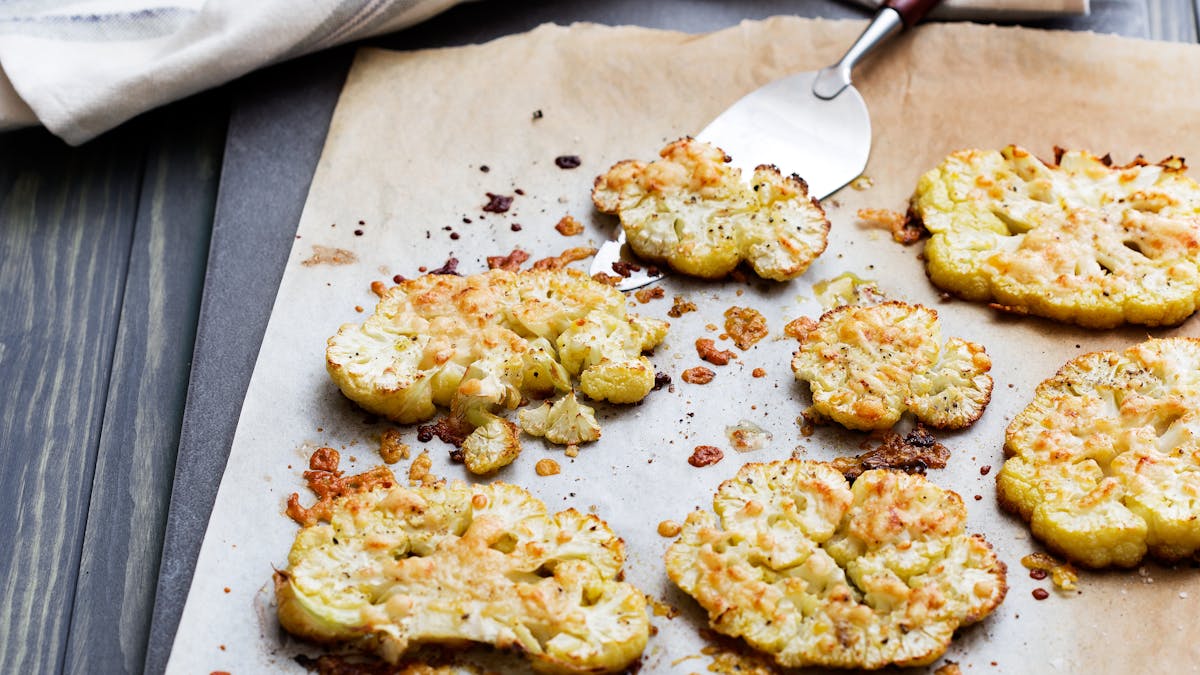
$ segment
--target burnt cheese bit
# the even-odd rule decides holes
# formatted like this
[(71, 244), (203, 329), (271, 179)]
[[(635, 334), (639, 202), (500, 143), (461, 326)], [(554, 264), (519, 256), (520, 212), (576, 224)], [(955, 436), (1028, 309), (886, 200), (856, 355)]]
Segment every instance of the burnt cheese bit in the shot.
[(706, 338), (700, 338), (695, 341), (695, 345), (698, 355), (704, 360), (715, 365), (727, 365), (730, 360), (738, 357), (733, 351), (717, 349), (713, 340)]
[(461, 276), (456, 269), (459, 261), (456, 257), (449, 257), (442, 267), (431, 270), (427, 273), (435, 275), (440, 274)]
[(483, 207), (483, 211), (494, 213), (503, 213), (508, 211), (512, 204), (514, 197), (505, 195), (498, 195), (490, 192), (486, 194), (489, 202)]
[(666, 386), (671, 384), (671, 378), (669, 374), (660, 371), (655, 373), (654, 383), (652, 390), (656, 391)]
[(695, 448), (692, 454), (688, 459), (688, 463), (693, 466), (699, 468), (709, 466), (717, 463), (723, 459), (723, 451), (715, 446), (705, 445), (700, 445)]
[(568, 170), (578, 168), (581, 164), (581, 160), (579, 156), (575, 155), (563, 155), (555, 158), (555, 165), (561, 169)]
[(641, 271), (641, 266), (635, 263), (620, 260), (612, 263), (611, 267), (617, 274), (625, 278), (629, 278), (633, 272)]

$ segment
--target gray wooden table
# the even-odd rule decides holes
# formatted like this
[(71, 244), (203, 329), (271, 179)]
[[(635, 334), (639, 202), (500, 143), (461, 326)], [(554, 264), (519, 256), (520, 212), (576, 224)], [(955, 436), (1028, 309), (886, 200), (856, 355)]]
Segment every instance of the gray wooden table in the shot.
[[(352, 49), (344, 47), (279, 66), (146, 115), (80, 148), (69, 148), (39, 129), (0, 135), (0, 491), (0, 522), (9, 523), (0, 539), (0, 673), (113, 673), (163, 670), (272, 301)], [(586, 20), (703, 31), (777, 13), (835, 17), (864, 16), (859, 9), (824, 0), (666, 1), (525, 0), (464, 5), (418, 28), (371, 41), (394, 49), (462, 44), (526, 30), (542, 22)], [(1034, 25), (1196, 43), (1198, 0), (1093, 0), (1091, 16), (1042, 22)]]

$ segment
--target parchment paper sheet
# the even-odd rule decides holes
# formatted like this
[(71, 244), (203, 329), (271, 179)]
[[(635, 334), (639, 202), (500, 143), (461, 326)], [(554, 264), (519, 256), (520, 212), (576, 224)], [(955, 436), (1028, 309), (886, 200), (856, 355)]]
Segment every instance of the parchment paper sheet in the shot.
[[(677, 293), (698, 302), (700, 310), (676, 320), (653, 361), (675, 378), (675, 392), (653, 392), (642, 406), (602, 408), (604, 436), (575, 459), (529, 438), (522, 456), (496, 478), (528, 487), (553, 508), (595, 509), (628, 544), (627, 580), (684, 611), (677, 619), (657, 618), (642, 672), (704, 672), (699, 608), (669, 586), (660, 559), (669, 541), (655, 534), (656, 523), (711, 504), (712, 491), (744, 462), (786, 458), (798, 446), (818, 460), (856, 452), (863, 436), (824, 428), (804, 439), (794, 419), (809, 402), (787, 366), (794, 342), (780, 337), (785, 320), (819, 313), (810, 285), (848, 270), (875, 280), (897, 297), (937, 307), (945, 334), (984, 343), (994, 362), (995, 396), (983, 419), (968, 431), (942, 437), (954, 453), (948, 468), (929, 477), (963, 495), (970, 513), (969, 530), (986, 534), (1009, 567), (1009, 598), (988, 621), (964, 631), (946, 656), (974, 673), (1184, 672), (1200, 665), (1200, 571), (1148, 565), (1140, 571), (1083, 574), (1079, 594), (1034, 601), (1030, 590), (1050, 584), (1031, 580), (1018, 559), (1037, 548), (1023, 523), (998, 511), (994, 486), (1005, 426), (1041, 382), (1069, 358), (1090, 350), (1125, 347), (1146, 337), (1200, 333), (1197, 317), (1172, 330), (1133, 329), (1101, 332), (1006, 316), (966, 302), (942, 302), (925, 277), (917, 246), (904, 248), (854, 219), (860, 206), (902, 210), (918, 176), (954, 149), (1019, 143), (1047, 157), (1055, 144), (1129, 160), (1135, 155), (1200, 157), (1200, 48), (1107, 37), (959, 24), (922, 26), (855, 73), (873, 119), (872, 189), (843, 191), (826, 202), (833, 225), (830, 247), (802, 279), (787, 284), (662, 282), (668, 297), (634, 309), (661, 318)], [(323, 371), (324, 340), (343, 322), (363, 320), (375, 302), (368, 283), (439, 266), (452, 253), (464, 274), (485, 270), (483, 258), (521, 246), (538, 257), (607, 237), (614, 222), (593, 212), (588, 194), (594, 176), (624, 157), (650, 158), (666, 142), (697, 130), (737, 98), (774, 78), (832, 62), (863, 24), (782, 18), (701, 36), (589, 25), (547, 27), (480, 46), (412, 53), (360, 52), (337, 108), (252, 380), (168, 670), (179, 673), (299, 671), (290, 657), (306, 648), (281, 636), (270, 607), (271, 566), (282, 567), (297, 527), (282, 514), (288, 494), (304, 491), (300, 478), (309, 451), (323, 443), (340, 448), (350, 471), (378, 464), (378, 436), (385, 427), (344, 400)], [(692, 345), (731, 304), (755, 306), (767, 316), (773, 334), (704, 386), (682, 384), (678, 373), (699, 363)], [(774, 434), (770, 448), (740, 455), (729, 447), (723, 428), (744, 418)], [(439, 476), (469, 478), (438, 440), (421, 445), (410, 427), (404, 433), (415, 452), (429, 446)], [(343, 248), (357, 255), (357, 264), (304, 266), (316, 245)], [(696, 470), (685, 460), (698, 443), (723, 446), (727, 457), (715, 466)], [(522, 188), (509, 214), (481, 216), (486, 192), (511, 194)], [(587, 225), (584, 236), (563, 238), (552, 227), (567, 212)], [(537, 478), (533, 466), (543, 456), (559, 460), (561, 475)], [(552, 161), (561, 154), (580, 155), (582, 167), (563, 171)]]

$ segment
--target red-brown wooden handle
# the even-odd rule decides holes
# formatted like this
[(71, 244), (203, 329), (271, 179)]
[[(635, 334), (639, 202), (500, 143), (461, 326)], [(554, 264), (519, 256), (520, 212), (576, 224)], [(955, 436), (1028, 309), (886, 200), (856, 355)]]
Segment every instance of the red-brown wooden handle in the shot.
[(899, 13), (904, 22), (905, 26), (910, 28), (927, 15), (929, 11), (939, 4), (941, 0), (886, 0), (884, 6), (893, 9)]

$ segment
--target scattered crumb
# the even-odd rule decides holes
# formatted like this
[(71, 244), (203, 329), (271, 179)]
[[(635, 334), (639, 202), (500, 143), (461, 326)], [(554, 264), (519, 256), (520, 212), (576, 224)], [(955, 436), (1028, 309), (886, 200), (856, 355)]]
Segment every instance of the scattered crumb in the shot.
[(554, 163), (558, 168), (566, 170), (577, 168), (581, 165), (581, 160), (579, 156), (575, 155), (563, 155), (555, 158)]
[(433, 424), (418, 426), (418, 441), (423, 442), (428, 442), (435, 436), (444, 442), (457, 447), (461, 446), (467, 435), (471, 434), (471, 429), (458, 420), (449, 415), (440, 419)]
[(486, 261), (489, 269), (500, 269), (508, 271), (518, 271), (523, 263), (529, 259), (530, 255), (525, 251), (519, 248), (514, 248), (510, 253), (504, 256), (487, 256)]
[(682, 528), (681, 524), (672, 520), (664, 520), (659, 523), (657, 527), (657, 531), (660, 536), (668, 538), (678, 536)]
[(692, 302), (686, 299), (682, 296), (674, 296), (672, 308), (667, 311), (667, 315), (673, 318), (678, 318), (687, 313), (692, 312), (697, 310), (697, 306)]
[(575, 236), (581, 234), (584, 230), (583, 225), (569, 215), (565, 215), (554, 227), (562, 236)]
[(569, 444), (565, 449), (564, 453), (567, 457), (572, 458), (576, 458), (579, 454), (579, 446), (576, 444)]
[(457, 271), (457, 266), (459, 262), (458, 258), (450, 257), (446, 261), (440, 268), (433, 269), (428, 271), (428, 274), (433, 275), (460, 275)]
[(615, 287), (624, 279), (618, 275), (612, 275), (602, 272), (598, 272), (591, 276), (593, 280), (606, 285)]
[(543, 270), (543, 269), (558, 270), (573, 262), (587, 259), (596, 253), (597, 249), (590, 247), (575, 247), (564, 250), (559, 256), (548, 257), (537, 261), (533, 264), (532, 269)]
[(688, 459), (688, 463), (697, 468), (709, 466), (718, 463), (724, 456), (723, 451), (714, 446), (704, 445), (696, 446), (692, 454)]
[(883, 209), (860, 209), (857, 213), (858, 218), (868, 224), (889, 230), (895, 242), (905, 245), (910, 245), (919, 241), (926, 229), (913, 218), (904, 213)]
[(387, 467), (378, 466), (360, 474), (343, 477), (343, 472), (338, 469), (340, 458), (338, 451), (332, 448), (323, 447), (316, 450), (310, 457), (309, 469), (302, 474), (310, 490), (317, 495), (318, 501), (312, 506), (307, 508), (300, 506), (298, 493), (291, 494), (287, 501), (287, 515), (303, 526), (313, 525), (322, 520), (328, 521), (334, 499), (349, 494), (371, 490), (377, 486), (390, 487), (396, 484), (396, 478)]
[(325, 264), (330, 265), (346, 265), (351, 264), (357, 261), (356, 255), (349, 250), (338, 248), (319, 245), (312, 245), (312, 255), (300, 263), (304, 266), (313, 266)]
[(753, 369), (752, 373), (752, 377), (757, 378), (763, 378), (767, 373), (762, 367), (758, 367)]
[(1049, 573), (1056, 588), (1063, 591), (1072, 591), (1077, 589), (1078, 572), (1074, 566), (1069, 563), (1059, 561), (1051, 555), (1040, 552), (1036, 552), (1025, 556), (1021, 560), (1022, 565), (1032, 571), (1041, 571), (1044, 579), (1045, 573)]
[(663, 387), (671, 384), (671, 376), (662, 372), (656, 372), (652, 389), (652, 391), (656, 391), (662, 389)]
[(809, 333), (816, 328), (818, 324), (816, 320), (806, 316), (801, 316), (787, 323), (783, 330), (784, 334), (792, 338), (799, 340), (804, 340)]
[(754, 308), (732, 306), (725, 311), (725, 329), (738, 348), (744, 351), (748, 349), (768, 334), (767, 322), (764, 316)]
[(664, 298), (665, 293), (664, 289), (660, 286), (654, 286), (641, 289), (635, 292), (635, 297), (641, 304), (645, 304), (654, 299)]
[(741, 420), (735, 425), (725, 427), (726, 434), (733, 448), (739, 452), (748, 452), (762, 449), (773, 439), (773, 435), (752, 422), (745, 420)]
[(937, 668), (933, 673), (933, 675), (962, 675), (962, 670), (956, 662), (950, 661)]
[(611, 269), (623, 278), (628, 278), (635, 272), (641, 271), (642, 267), (636, 263), (620, 260), (611, 263)]
[(371, 282), (370, 289), (375, 295), (381, 298), (384, 296), (387, 290), (387, 285), (382, 281), (376, 280)]
[(397, 429), (391, 428), (384, 431), (381, 437), (381, 443), (379, 453), (384, 462), (388, 464), (393, 464), (397, 462), (401, 459), (408, 459), (410, 455), (410, 450), (409, 446), (401, 441), (401, 432)]
[(845, 475), (847, 479), (853, 481), (865, 471), (873, 469), (887, 469), (924, 474), (928, 468), (940, 469), (945, 467), (951, 452), (936, 440), (932, 434), (922, 426), (919, 425), (905, 436), (889, 431), (884, 434), (883, 441), (879, 446), (857, 457), (838, 457), (830, 463)]
[[(645, 596), (654, 616), (659, 617), (665, 617), (668, 619), (672, 619), (680, 615), (680, 610), (657, 599), (649, 595)], [(666, 523), (673, 523), (673, 521), (663, 521)], [(663, 535), (666, 536), (675, 536), (673, 535)]]
[(555, 460), (548, 458), (543, 458), (536, 463), (535, 468), (537, 475), (545, 477), (548, 476), (560, 474), (560, 466)]
[(503, 213), (508, 211), (513, 201), (514, 197), (510, 196), (494, 194), (490, 192), (486, 194), (489, 202), (481, 209), (486, 212), (497, 213)]
[(695, 341), (695, 347), (700, 358), (712, 364), (721, 366), (726, 365), (732, 359), (736, 359), (737, 355), (733, 352), (729, 350), (720, 350), (715, 347), (715, 343), (712, 339), (704, 338), (700, 338)]
[(850, 184), (851, 188), (858, 191), (863, 191), (873, 187), (874, 183), (870, 177), (864, 174), (853, 180)]
[(985, 465), (980, 468), (980, 472), (981, 476), (987, 476), (990, 472), (992, 467), (989, 465)]
[(441, 482), (438, 478), (431, 473), (432, 461), (428, 450), (423, 450), (412, 462), (410, 466), (408, 476), (411, 485), (430, 486), (434, 486)]
[(357, 313), (361, 313), (365, 310), (364, 309), (361, 305), (356, 305), (354, 308)]
[(698, 366), (686, 370), (681, 374), (681, 378), (685, 383), (701, 385), (711, 382), (715, 375), (713, 371), (702, 366)]

